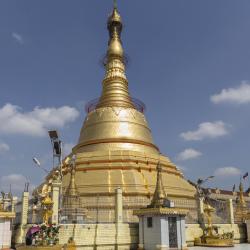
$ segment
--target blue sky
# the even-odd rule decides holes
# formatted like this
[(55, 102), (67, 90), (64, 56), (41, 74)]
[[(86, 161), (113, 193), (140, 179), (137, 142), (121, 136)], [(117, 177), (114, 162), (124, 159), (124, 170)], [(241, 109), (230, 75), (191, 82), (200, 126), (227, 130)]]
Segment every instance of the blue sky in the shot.
[[(165, 154), (183, 170), (186, 177), (193, 180), (215, 174), (217, 176), (208, 184), (215, 187), (231, 189), (234, 183), (238, 184), (240, 175), (250, 170), (250, 118), (249, 114), (250, 108), (250, 5), (249, 1), (218, 0), (203, 1), (197, 0), (159, 1), (141, 0), (119, 0), (118, 4), (124, 23), (124, 30), (122, 36), (124, 48), (130, 59), (127, 71), (131, 95), (142, 100), (147, 106), (146, 116), (152, 130), (155, 142)], [(52, 162), (50, 142), (46, 133), (47, 129), (55, 128), (59, 130), (67, 149), (76, 143), (85, 114), (84, 104), (100, 95), (102, 78), (104, 74), (100, 61), (106, 50), (108, 37), (106, 26), (107, 17), (111, 10), (112, 0), (86, 0), (52, 0), (22, 0), (1, 0), (0, 5), (0, 161), (1, 174), (0, 187), (6, 189), (11, 181), (15, 191), (22, 190), (27, 179), (35, 186), (42, 180), (44, 173), (33, 165), (31, 157), (38, 157), (46, 169), (51, 168)], [(245, 186), (249, 185), (247, 180)]]

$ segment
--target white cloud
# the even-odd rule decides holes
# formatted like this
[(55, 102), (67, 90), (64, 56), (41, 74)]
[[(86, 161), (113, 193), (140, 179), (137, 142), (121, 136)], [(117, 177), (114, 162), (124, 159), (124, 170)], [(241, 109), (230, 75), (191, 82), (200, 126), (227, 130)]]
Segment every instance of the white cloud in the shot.
[(197, 158), (201, 156), (202, 154), (202, 153), (194, 149), (190, 148), (189, 148), (187, 149), (186, 149), (178, 154), (177, 156), (177, 160), (179, 161), (183, 161)]
[(197, 141), (202, 140), (208, 138), (215, 138), (226, 135), (229, 133), (228, 129), (228, 125), (221, 121), (217, 121), (213, 122), (206, 122), (199, 124), (198, 129), (193, 131), (189, 131), (181, 133), (180, 136), (181, 137), (186, 140), (189, 141), (194, 140), (192, 141)]
[(250, 84), (245, 81), (243, 81), (240, 85), (234, 88), (222, 89), (220, 93), (218, 94), (212, 95), (210, 98), (211, 102), (216, 103), (214, 104), (223, 103), (242, 104), (250, 103)]
[(8, 146), (6, 143), (0, 143), (0, 153), (4, 153), (10, 150), (9, 144)]
[(217, 168), (214, 173), (215, 176), (223, 177), (225, 176), (229, 177), (227, 176), (240, 176), (241, 172), (241, 170), (235, 167), (219, 167), (221, 168)]
[[(10, 188), (10, 184), (11, 185), (11, 189), (14, 194), (18, 194), (19, 195), (24, 191), (25, 183), (29, 182), (26, 177), (20, 174), (9, 174), (11, 175), (3, 176), (0, 179), (0, 185), (1, 191), (8, 192)], [(34, 185), (30, 183), (29, 190), (31, 191), (33, 188), (34, 190)]]
[(69, 155), (72, 151), (72, 148), (76, 145), (72, 143), (65, 143), (63, 146), (63, 152), (65, 156)]
[(11, 35), (12, 37), (12, 38), (16, 40), (19, 44), (23, 44), (24, 42), (24, 40), (21, 34), (14, 32), (13, 31)]
[(53, 128), (61, 128), (67, 123), (72, 122), (79, 116), (79, 112), (75, 108), (67, 106), (64, 106), (57, 108), (52, 107), (46, 108), (35, 107), (32, 111), (28, 112), (23, 112), (21, 108), (17, 106), (10, 104), (5, 104), (0, 110), (0, 134), (19, 134), (37, 136), (42, 136), (47, 134), (47, 130)]

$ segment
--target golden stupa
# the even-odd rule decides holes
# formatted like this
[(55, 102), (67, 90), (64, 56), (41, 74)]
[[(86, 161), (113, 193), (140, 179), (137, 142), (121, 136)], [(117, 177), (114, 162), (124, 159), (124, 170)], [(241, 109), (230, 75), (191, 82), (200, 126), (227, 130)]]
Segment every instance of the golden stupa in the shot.
[[(101, 96), (95, 106), (89, 109), (81, 130), (78, 143), (72, 150), (72, 154), (76, 154), (76, 173), (75, 180), (82, 202), (86, 206), (88, 213), (88, 217), (94, 221), (103, 222), (112, 222), (115, 218), (114, 210), (115, 204), (115, 188), (120, 187), (123, 192), (123, 206), (124, 210), (123, 215), (124, 221), (129, 222), (137, 221), (137, 217), (133, 215), (133, 210), (142, 207), (147, 206), (150, 202), (154, 193), (157, 174), (156, 168), (159, 161), (161, 162), (163, 184), (169, 198), (175, 200), (176, 206), (189, 208), (195, 206), (195, 188), (185, 180), (180, 170), (165, 156), (161, 154), (157, 146), (154, 144), (150, 129), (143, 112), (143, 108), (138, 107), (131, 97), (128, 90), (128, 81), (125, 72), (125, 65), (124, 52), (121, 41), (122, 23), (121, 17), (116, 6), (108, 19), (107, 26), (109, 33), (109, 39), (105, 65), (105, 75), (102, 84), (102, 91)], [(70, 172), (63, 177), (63, 189), (66, 190), (70, 179)]]
[(239, 191), (235, 208), (235, 222), (238, 223), (245, 223), (245, 222), (247, 218), (248, 211), (248, 207), (244, 197), (244, 189), (242, 181), (241, 182), (240, 180)]

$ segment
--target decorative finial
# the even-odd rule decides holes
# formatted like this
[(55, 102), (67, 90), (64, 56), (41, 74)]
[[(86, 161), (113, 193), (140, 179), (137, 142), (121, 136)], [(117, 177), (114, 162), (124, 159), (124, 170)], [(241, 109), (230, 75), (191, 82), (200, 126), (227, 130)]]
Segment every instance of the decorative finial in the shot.
[(154, 208), (163, 207), (164, 205), (165, 200), (167, 199), (167, 195), (164, 189), (162, 178), (162, 165), (161, 167), (160, 162), (158, 162), (157, 167), (157, 179), (155, 191), (150, 205), (149, 206)]
[(75, 162), (75, 158), (73, 158), (72, 161), (71, 173), (69, 186), (68, 187), (66, 191), (67, 196), (78, 196), (78, 192), (75, 179), (76, 169)]
[(125, 67), (124, 52), (121, 40), (121, 34), (123, 26), (121, 17), (118, 11), (117, 6), (117, 2), (118, 1), (114, 0), (114, 7), (111, 14), (108, 19), (107, 28), (109, 32), (109, 36), (108, 47), (105, 60), (105, 65), (106, 71), (105, 76), (103, 80), (103, 89), (102, 94), (97, 105), (97, 109), (104, 107), (116, 107), (135, 108), (128, 91), (128, 83), (125, 72), (126, 68)]

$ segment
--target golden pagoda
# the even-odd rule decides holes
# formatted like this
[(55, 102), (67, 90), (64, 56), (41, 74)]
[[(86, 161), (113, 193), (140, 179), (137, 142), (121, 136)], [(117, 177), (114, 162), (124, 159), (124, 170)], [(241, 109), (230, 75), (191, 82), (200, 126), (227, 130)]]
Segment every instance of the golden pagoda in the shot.
[[(115, 5), (106, 25), (109, 33), (108, 47), (105, 62), (105, 74), (102, 84), (102, 93), (96, 104), (89, 108), (80, 133), (78, 144), (72, 149), (72, 153), (76, 155), (76, 171), (75, 180), (81, 200), (87, 207), (89, 217), (98, 222), (110, 222), (114, 221), (115, 215), (114, 211), (115, 203), (115, 188), (121, 187), (123, 194), (123, 215), (124, 221), (130, 222), (137, 221), (137, 217), (133, 215), (133, 210), (142, 207), (146, 207), (150, 202), (154, 193), (157, 174), (156, 168), (159, 161), (161, 162), (162, 185), (168, 190), (168, 197), (175, 201), (175, 206), (186, 207), (194, 207), (196, 203), (194, 196), (195, 196), (196, 189), (185, 180), (180, 170), (165, 156), (160, 153), (160, 151), (153, 141), (152, 135), (144, 114), (144, 109), (130, 97), (128, 86), (128, 81), (126, 75), (126, 66), (123, 47), (121, 40), (121, 36), (123, 25), (121, 17)], [(68, 172), (63, 178), (63, 188), (65, 192), (70, 182), (70, 173)]]

